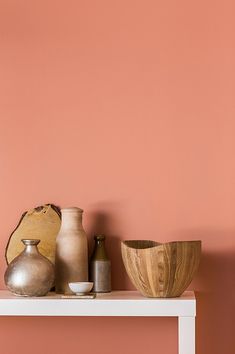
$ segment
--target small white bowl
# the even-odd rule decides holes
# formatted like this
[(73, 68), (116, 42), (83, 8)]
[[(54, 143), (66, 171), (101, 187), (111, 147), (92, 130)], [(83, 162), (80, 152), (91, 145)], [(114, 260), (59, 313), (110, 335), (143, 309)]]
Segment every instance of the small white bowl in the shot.
[(70, 284), (69, 282), (69, 287), (73, 293), (81, 295), (82, 294), (86, 294), (90, 292), (92, 290), (93, 286), (93, 282), (71, 282)]

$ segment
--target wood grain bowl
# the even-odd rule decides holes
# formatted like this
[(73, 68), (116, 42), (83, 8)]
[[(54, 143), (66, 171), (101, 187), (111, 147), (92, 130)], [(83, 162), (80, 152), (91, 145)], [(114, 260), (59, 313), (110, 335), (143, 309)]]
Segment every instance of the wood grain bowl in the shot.
[(122, 258), (128, 275), (133, 284), (144, 296), (161, 298), (176, 297), (180, 296), (187, 288), (190, 284), (199, 266), (201, 253), (201, 241), (180, 241), (165, 243), (159, 243), (154, 241), (144, 240), (128, 240), (122, 242), (121, 245)]

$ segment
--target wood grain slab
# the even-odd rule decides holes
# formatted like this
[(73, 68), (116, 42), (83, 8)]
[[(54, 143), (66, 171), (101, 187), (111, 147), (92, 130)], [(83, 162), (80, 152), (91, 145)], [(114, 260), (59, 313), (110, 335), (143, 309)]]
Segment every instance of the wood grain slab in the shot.
[(55, 260), (55, 243), (56, 237), (59, 231), (61, 223), (61, 217), (59, 208), (52, 204), (45, 204), (45, 205), (37, 207), (24, 213), (23, 213), (17, 226), (10, 236), (5, 252), (5, 257), (8, 264), (18, 255), (23, 251), (24, 247), (23, 243), (20, 241), (23, 239), (40, 239), (41, 241), (38, 247), (40, 253), (49, 259), (53, 264)]

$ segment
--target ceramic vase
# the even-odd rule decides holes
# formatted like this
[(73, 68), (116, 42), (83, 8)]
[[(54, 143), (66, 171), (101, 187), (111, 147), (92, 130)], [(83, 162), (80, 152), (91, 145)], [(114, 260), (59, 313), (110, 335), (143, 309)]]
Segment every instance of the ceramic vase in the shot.
[(16, 295), (21, 296), (29, 296), (33, 297), (46, 295), (54, 284), (54, 265), (45, 257), (39, 253), (37, 246), (41, 240), (33, 239), (24, 239), (22, 241), (26, 248), (9, 264), (4, 277), (7, 288)]
[(95, 245), (94, 249), (90, 262), (90, 280), (94, 283), (93, 287), (93, 291), (97, 293), (101, 293), (110, 292), (111, 290), (111, 263), (107, 255), (105, 247), (105, 236), (103, 235), (96, 235), (95, 237), (94, 235)]
[(71, 208), (67, 208), (61, 209), (62, 218), (61, 227), (56, 240), (55, 272), (56, 281), (55, 279), (56, 292), (64, 294), (72, 294), (70, 289), (68, 283), (73, 282), (77, 282), (88, 281), (88, 244), (87, 237), (82, 225), (82, 218), (83, 210), (75, 207)]

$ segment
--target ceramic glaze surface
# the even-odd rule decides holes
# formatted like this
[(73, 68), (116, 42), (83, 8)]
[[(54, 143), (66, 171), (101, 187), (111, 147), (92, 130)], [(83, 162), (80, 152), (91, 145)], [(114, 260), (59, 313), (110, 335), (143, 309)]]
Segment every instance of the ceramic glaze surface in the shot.
[(111, 262), (107, 255), (105, 244), (105, 235), (94, 235), (95, 244), (92, 256), (90, 262), (90, 279), (94, 282), (93, 291), (97, 293), (103, 293), (111, 291)]
[(54, 282), (54, 265), (45, 257), (40, 254), (37, 248), (38, 243), (39, 244), (40, 240), (28, 239), (30, 240), (21, 240), (25, 246), (24, 251), (11, 262), (8, 266), (4, 276), (6, 285), (10, 291), (19, 296), (43, 296), (47, 294), (51, 288)]
[(61, 210), (62, 218), (61, 228), (57, 237), (56, 242), (55, 272), (56, 276), (56, 293), (71, 294), (72, 292), (69, 286), (69, 283), (74, 282), (84, 282), (88, 281), (88, 248), (87, 237), (82, 225), (82, 216), (83, 210), (75, 207), (71, 208), (65, 208)]
[(73, 283), (69, 283), (69, 287), (73, 293), (78, 294), (84, 294), (88, 293), (92, 290), (93, 284), (93, 282), (71, 282)]

